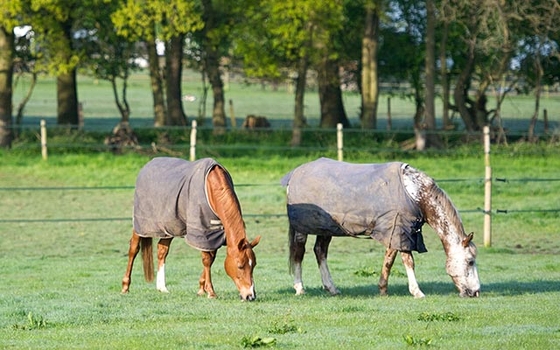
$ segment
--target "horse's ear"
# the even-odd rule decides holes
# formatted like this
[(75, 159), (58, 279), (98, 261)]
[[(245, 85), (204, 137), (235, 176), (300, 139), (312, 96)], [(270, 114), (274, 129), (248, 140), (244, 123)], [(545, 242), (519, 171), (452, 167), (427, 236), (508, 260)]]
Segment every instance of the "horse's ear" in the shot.
[(253, 249), (260, 241), (261, 237), (260, 235), (256, 237), (250, 244)]
[(472, 231), (463, 241), (462, 243), (465, 248), (468, 247), (474, 236), (474, 234)]
[(238, 243), (238, 248), (239, 250), (243, 250), (248, 248), (250, 247), (252, 248), (256, 246), (259, 242), (261, 238), (261, 237), (259, 234), (253, 241), (249, 243), (247, 239), (241, 239)]

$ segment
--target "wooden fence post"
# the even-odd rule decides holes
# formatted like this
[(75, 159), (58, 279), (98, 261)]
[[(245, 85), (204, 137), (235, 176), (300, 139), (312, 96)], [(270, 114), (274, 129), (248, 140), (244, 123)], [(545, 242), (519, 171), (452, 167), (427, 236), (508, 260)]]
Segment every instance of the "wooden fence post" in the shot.
[(195, 161), (196, 159), (196, 146), (197, 126), (197, 122), (198, 121), (194, 120), (192, 122), (192, 126), (190, 136), (190, 161)]
[(41, 144), (41, 151), (43, 160), (47, 160), (48, 156), (47, 141), (47, 133), (46, 122), (43, 118), (40, 122), (40, 126)]
[(488, 126), (485, 126), (483, 130), (484, 138), (485, 167), (485, 189), (484, 212), (484, 247), (491, 247), (492, 243), (491, 225), (492, 205), (491, 206), (492, 198), (491, 190), (492, 186), (492, 171), (490, 163), (490, 130)]
[(338, 159), (339, 161), (343, 161), (343, 125), (340, 123), (338, 123), (337, 126), (337, 143)]

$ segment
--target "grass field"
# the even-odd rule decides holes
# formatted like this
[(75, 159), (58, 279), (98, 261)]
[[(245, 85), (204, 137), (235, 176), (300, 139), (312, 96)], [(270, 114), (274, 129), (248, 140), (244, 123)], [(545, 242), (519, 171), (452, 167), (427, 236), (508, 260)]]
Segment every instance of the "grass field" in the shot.
[[(560, 347), (560, 266), (557, 258), (560, 251), (559, 211), (546, 211), (560, 208), (560, 181), (534, 181), (557, 178), (560, 160), (556, 151), (532, 150), (528, 155), (511, 146), (492, 155), (494, 176), (510, 179), (509, 183), (494, 182), (494, 208), (509, 209), (510, 213), (493, 215), (493, 247), (485, 248), (482, 243), (482, 214), (473, 209), (482, 208), (484, 163), (480, 155), (403, 155), (398, 160), (407, 161), (438, 180), (460, 210), (466, 230), (475, 232), (475, 241), (479, 248), (478, 266), (483, 292), (479, 299), (460, 299), (444, 269), (445, 257), (438, 238), (428, 226), (423, 230), (429, 253), (416, 256), (418, 281), (427, 298), (418, 301), (409, 296), (403, 265), (397, 260), (389, 284), (390, 297), (379, 297), (376, 286), (384, 248), (375, 241), (339, 238), (332, 241), (329, 258), (332, 275), (342, 295), (330, 298), (322, 289), (310, 241), (303, 267), (307, 295), (295, 297), (287, 262), (287, 225), (284, 192), (277, 182), (288, 171), (315, 156), (273, 157), (223, 157), (216, 159), (230, 169), (242, 207), (249, 237), (264, 236), (256, 250), (258, 265), (255, 270), (257, 301), (250, 303), (239, 302), (235, 286), (223, 270), (224, 249), (220, 250), (213, 268), (214, 285), (219, 298), (213, 301), (196, 295), (201, 268), (200, 255), (180, 240), (173, 242), (167, 264), (168, 296), (157, 292), (154, 284), (144, 283), (140, 263), (134, 270), (130, 294), (120, 296), (120, 284), (125, 268), (130, 230), (130, 218), (134, 180), (139, 169), (150, 157), (131, 154), (115, 156), (106, 153), (79, 155), (52, 154), (46, 162), (37, 156), (6, 151), (0, 153), (0, 263), (2, 270), (0, 289), (0, 349), (227, 349), (270, 344), (279, 349), (367, 349), (425, 347), (440, 349), (552, 349)], [(363, 154), (350, 157), (348, 161), (373, 162), (396, 160), (389, 155)], [(80, 187), (119, 187), (92, 190)], [(43, 187), (38, 190), (13, 187)], [(63, 186), (75, 189), (51, 189)]]

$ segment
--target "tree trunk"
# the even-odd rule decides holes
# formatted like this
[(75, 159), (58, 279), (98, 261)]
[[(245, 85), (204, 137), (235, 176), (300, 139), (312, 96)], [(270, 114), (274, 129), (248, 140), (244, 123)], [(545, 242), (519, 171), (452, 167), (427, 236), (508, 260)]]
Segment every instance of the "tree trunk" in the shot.
[(378, 76), (377, 55), (379, 27), (379, 18), (377, 5), (373, 4), (367, 4), (366, 13), (364, 34), (362, 40), (362, 54), (361, 58), (362, 66), (362, 72), (361, 76), (362, 84), (362, 106), (360, 119), (362, 128), (367, 129), (374, 129), (377, 127), (378, 91)]
[(68, 73), (59, 74), (57, 78), (57, 125), (66, 125), (74, 127), (79, 126), (78, 105), (77, 87), (76, 78), (76, 69), (74, 68)]
[(213, 100), (214, 98), (212, 113), (212, 123), (215, 128), (220, 129), (226, 127), (225, 100), (222, 77), (221, 76), (219, 62), (219, 57), (213, 48), (211, 48), (206, 50), (206, 69), (213, 94)]
[(436, 123), (435, 122), (435, 19), (435, 7), (434, 0), (426, 0), (427, 17), (425, 43), (426, 47), (425, 66), (425, 91), (424, 89), (425, 96), (424, 100), (425, 108), (425, 117), (424, 122), (426, 126), (427, 130), (435, 130)]
[(12, 112), (12, 103), (13, 93), (12, 89), (13, 73), (14, 36), (12, 31), (7, 30), (2, 26), (0, 26), (0, 147), (5, 148), (10, 148), (14, 137)]
[(304, 98), (306, 85), (306, 81), (308, 66), (308, 59), (306, 54), (299, 59), (297, 67), (297, 72), (295, 96), (294, 119), (291, 146), (299, 146), (301, 143), (301, 129), (307, 125), (306, 119), (304, 113)]
[(154, 122), (154, 127), (160, 127), (166, 125), (166, 109), (163, 88), (163, 80), (161, 74), (158, 54), (155, 41), (149, 39), (146, 43), (147, 47), (150, 79), (153, 100)]
[(338, 123), (342, 123), (343, 127), (349, 127), (350, 125), (343, 106), (342, 92), (340, 87), (339, 66), (337, 60), (329, 58), (328, 52), (327, 54), (326, 52), (319, 65), (318, 74), (319, 95), (321, 115), (320, 126), (326, 128), (335, 128)]
[(216, 14), (213, 8), (212, 0), (203, 0), (203, 18), (205, 23), (204, 32), (205, 69), (208, 76), (209, 81), (212, 88), (214, 100), (212, 114), (212, 122), (215, 132), (220, 133), (224, 131), (226, 125), (225, 102), (224, 92), (220, 69), (220, 58), (217, 44), (211, 34), (216, 28)]
[(181, 87), (182, 75), (183, 42), (184, 38), (184, 34), (178, 34), (170, 39), (166, 46), (166, 51), (165, 55), (166, 59), (166, 97), (168, 113), (168, 125), (179, 126), (183, 126), (187, 125), (187, 118), (184, 112), (182, 102), (182, 91)]
[(469, 102), (468, 95), (469, 82), (474, 68), (475, 55), (474, 50), (475, 44), (472, 40), (469, 44), (466, 63), (457, 79), (456, 85), (454, 91), (454, 99), (455, 105), (460, 115), (464, 122), (466, 130), (469, 132), (475, 131), (475, 125), (471, 111), (466, 104)]
[(535, 135), (535, 129), (538, 118), (540, 106), (541, 87), (541, 83), (543, 74), (543, 70), (540, 55), (537, 50), (536, 56), (534, 60), (535, 72), (536, 76), (535, 81), (535, 107), (534, 112), (529, 125), (528, 134), (528, 142), (536, 142), (537, 138)]
[(80, 121), (78, 107), (77, 78), (77, 70), (75, 65), (70, 66), (70, 63), (73, 50), (72, 43), (72, 23), (70, 19), (61, 23), (62, 33), (63, 38), (61, 38), (63, 45), (60, 52), (65, 58), (64, 64), (68, 66), (66, 70), (60, 73), (57, 77), (57, 124), (62, 125), (67, 125), (75, 127), (79, 127)]
[(448, 36), (449, 26), (447, 22), (446, 22), (441, 32), (442, 36), (440, 43), (440, 71), (442, 94), (442, 115), (443, 129), (446, 130), (450, 129), (452, 127), (449, 115), (450, 103), (450, 89), (448, 69), (447, 65), (446, 46)]

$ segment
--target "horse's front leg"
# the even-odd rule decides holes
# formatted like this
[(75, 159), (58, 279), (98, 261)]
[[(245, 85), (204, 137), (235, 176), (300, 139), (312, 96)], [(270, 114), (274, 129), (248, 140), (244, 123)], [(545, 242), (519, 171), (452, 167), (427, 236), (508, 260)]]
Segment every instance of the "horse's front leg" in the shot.
[(332, 295), (340, 294), (340, 291), (335, 286), (330, 273), (327, 262), (328, 251), (328, 247), (332, 239), (332, 236), (322, 235), (317, 235), (316, 241), (314, 246), (314, 250), (319, 268), (323, 285), (326, 290)]
[(217, 298), (216, 294), (214, 291), (212, 282), (211, 277), (211, 267), (215, 259), (216, 255), (216, 251), (212, 251), (208, 252), (204, 251), (203, 250), (202, 255), (203, 271), (200, 277), (199, 282), (200, 288), (197, 294), (200, 296), (207, 294), (208, 298)]
[(398, 251), (393, 249), (387, 248), (385, 254), (384, 260), (378, 286), (379, 288), (380, 295), (384, 296), (388, 295), (387, 291), (388, 283), (389, 276)]
[(165, 268), (165, 262), (169, 251), (169, 247), (171, 242), (173, 238), (167, 238), (165, 239), (160, 239), (158, 243), (158, 267), (156, 281), (156, 287), (158, 291), (165, 293), (170, 293), (166, 287)]
[(415, 298), (424, 298), (425, 296), (423, 292), (420, 289), (415, 276), (415, 270), (414, 272), (415, 266), (414, 259), (411, 251), (401, 251), (401, 257), (406, 270), (407, 275), (408, 279), (409, 291)]
[(133, 232), (132, 236), (130, 240), (128, 256), (128, 262), (127, 266), (122, 282), (122, 288), (121, 293), (128, 293), (131, 281), (131, 275), (134, 261), (140, 249), (140, 237)]

